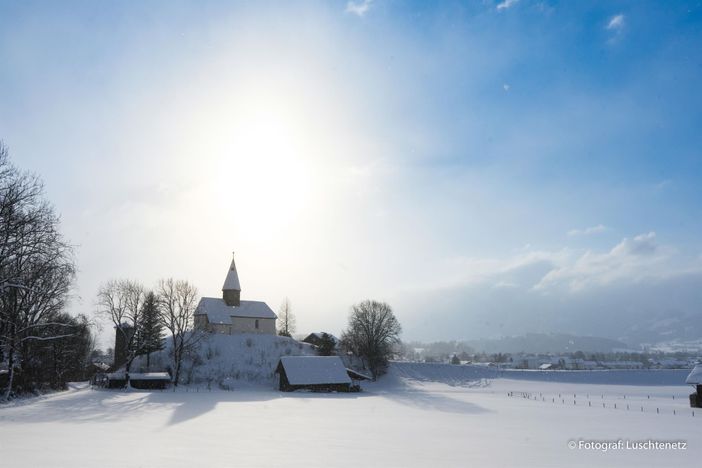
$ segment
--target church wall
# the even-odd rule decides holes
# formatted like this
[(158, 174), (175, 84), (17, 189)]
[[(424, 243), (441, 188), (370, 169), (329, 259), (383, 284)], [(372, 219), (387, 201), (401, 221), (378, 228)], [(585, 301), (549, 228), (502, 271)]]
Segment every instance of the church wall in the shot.
[[(232, 317), (232, 331), (235, 332), (249, 333), (276, 334), (275, 319), (268, 319), (262, 318), (256, 319), (252, 318)], [(259, 320), (259, 328), (255, 329), (255, 321)]]

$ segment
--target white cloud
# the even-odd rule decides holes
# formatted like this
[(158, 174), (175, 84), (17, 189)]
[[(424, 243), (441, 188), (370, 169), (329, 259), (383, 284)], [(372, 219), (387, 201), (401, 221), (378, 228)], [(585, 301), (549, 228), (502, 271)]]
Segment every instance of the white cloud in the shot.
[(541, 293), (561, 292), (570, 293), (613, 284), (636, 284), (643, 280), (659, 281), (678, 274), (702, 271), (702, 261), (687, 262), (673, 247), (657, 244), (655, 231), (622, 240), (607, 251), (577, 250), (571, 249), (528, 251), (516, 252), (511, 258), (454, 258), (442, 273), (443, 283), (429, 286), (435, 288), (458, 287), (462, 285), (483, 285), (489, 287), (501, 287), (506, 284)]
[(606, 27), (607, 30), (620, 31), (624, 27), (624, 23), (625, 19), (624, 15), (620, 13), (611, 17)]
[(572, 291), (580, 291), (592, 286), (599, 286), (619, 282), (634, 283), (650, 277), (662, 278), (669, 274), (680, 271), (673, 258), (674, 249), (660, 246), (656, 243), (656, 235), (654, 231), (636, 236), (632, 239), (625, 238), (607, 253), (595, 253), (591, 251), (586, 252), (572, 263), (563, 265), (554, 269), (544, 276), (534, 289), (543, 290), (560, 286), (565, 286)]
[(503, 87), (504, 91), (509, 91), (510, 89), (510, 85), (505, 83), (504, 85), (503, 83)]
[(597, 224), (599, 225), (589, 227), (582, 229), (572, 229), (568, 231), (568, 235), (572, 237), (576, 236), (587, 235), (598, 234), (606, 231), (608, 228), (602, 224)]
[(355, 1), (351, 0), (347, 2), (345, 12), (347, 13), (354, 14), (360, 17), (362, 17), (367, 13), (371, 6), (374, 0), (359, 0)]
[(496, 8), (499, 12), (499, 10), (504, 10), (508, 9), (518, 3), (519, 0), (504, 0), (496, 6)]

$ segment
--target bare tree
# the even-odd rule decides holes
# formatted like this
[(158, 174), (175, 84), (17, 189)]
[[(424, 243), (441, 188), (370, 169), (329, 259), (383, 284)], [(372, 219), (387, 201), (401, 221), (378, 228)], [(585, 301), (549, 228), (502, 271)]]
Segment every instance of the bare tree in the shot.
[(129, 373), (131, 365), (135, 358), (142, 353), (145, 346), (139, 331), (142, 321), (141, 317), (145, 295), (145, 288), (136, 281), (122, 279), (108, 281), (99, 288), (97, 298), (98, 310), (110, 319), (116, 329), (116, 336), (121, 341), (119, 350), (115, 348), (115, 365), (125, 364), (126, 379), (129, 380)]
[(296, 320), (291, 310), (291, 305), (289, 299), (285, 298), (281, 305), (279, 310), (278, 325), (278, 335), (283, 336), (291, 337), (295, 331), (296, 327)]
[(186, 281), (169, 278), (159, 282), (157, 293), (160, 306), (161, 320), (165, 328), (170, 332), (172, 341), (173, 373), (173, 382), (176, 387), (179, 383), (181, 370), (184, 357), (193, 350), (202, 337), (202, 333), (193, 329), (194, 313), (197, 304), (198, 292), (195, 286)]
[(401, 327), (388, 304), (371, 300), (367, 300), (353, 306), (349, 319), (348, 329), (342, 335), (342, 346), (363, 359), (375, 378), (383, 373), (392, 354), (393, 346), (399, 343), (399, 335), (401, 331)]
[(0, 359), (8, 362), (8, 384), (2, 396), (6, 401), (12, 393), (16, 367), (26, 367), (33, 360), (31, 342), (57, 340), (74, 335), (68, 329), (63, 333), (59, 331), (65, 324), (55, 318), (65, 307), (75, 275), (71, 246), (64, 241), (58, 229), (59, 220), (50, 204), (44, 198), (43, 185), (36, 176), (20, 171), (10, 163), (6, 148), (0, 141)]

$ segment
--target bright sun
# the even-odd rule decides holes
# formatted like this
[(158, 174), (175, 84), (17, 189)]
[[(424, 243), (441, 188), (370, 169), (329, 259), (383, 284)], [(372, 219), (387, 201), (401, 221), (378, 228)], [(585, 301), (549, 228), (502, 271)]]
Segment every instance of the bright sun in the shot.
[(206, 156), (211, 178), (215, 180), (215, 198), (221, 212), (236, 207), (236, 217), (239, 222), (253, 223), (261, 231), (279, 228), (293, 222), (307, 201), (311, 179), (309, 160), (308, 156), (312, 148), (311, 137), (303, 122), (304, 112), (296, 113), (290, 103), (282, 100), (252, 97), (242, 102), (234, 109), (221, 110), (207, 119), (207, 126), (202, 130), (200, 140), (205, 142)]

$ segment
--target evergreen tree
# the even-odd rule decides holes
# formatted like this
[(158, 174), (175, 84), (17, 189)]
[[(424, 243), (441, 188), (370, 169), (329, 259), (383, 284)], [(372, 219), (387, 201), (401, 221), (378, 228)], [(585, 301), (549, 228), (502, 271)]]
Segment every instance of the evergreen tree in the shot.
[(327, 333), (323, 332), (317, 346), (317, 351), (319, 355), (324, 356), (331, 356), (336, 354), (336, 342), (335, 338), (331, 335)]
[(155, 294), (151, 291), (146, 294), (142, 308), (141, 319), (139, 330), (141, 346), (141, 353), (147, 355), (147, 370), (150, 366), (150, 354), (163, 349), (163, 325), (160, 319), (160, 314), (158, 301)]

